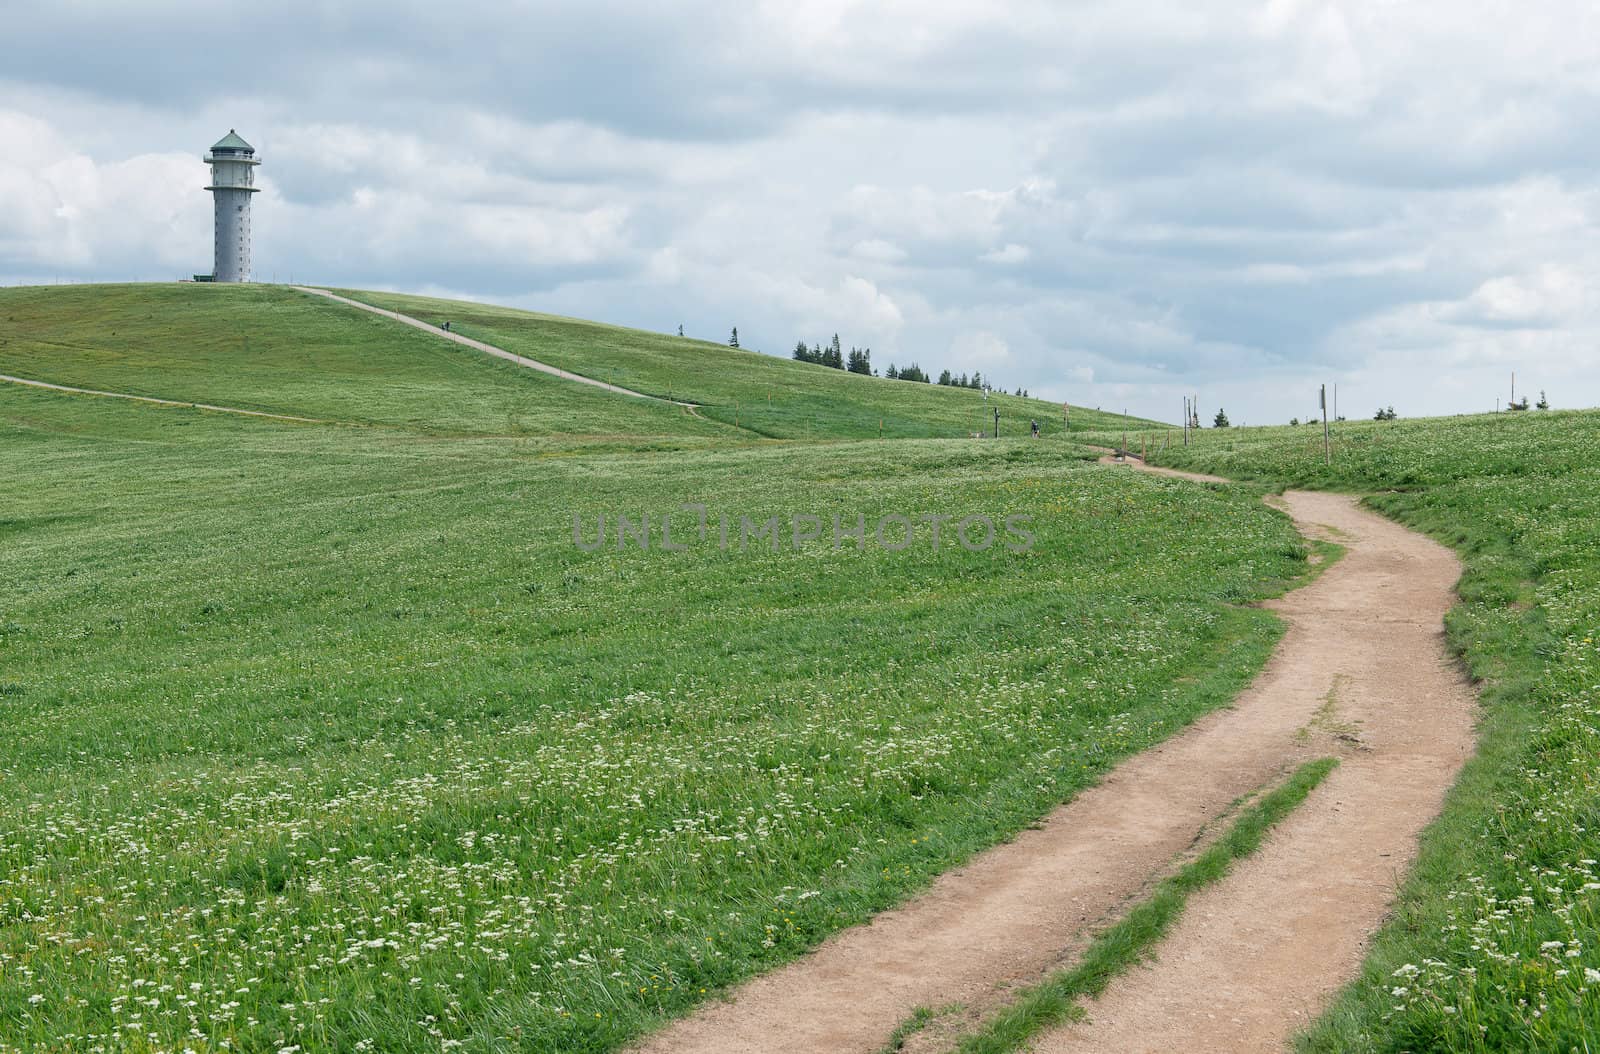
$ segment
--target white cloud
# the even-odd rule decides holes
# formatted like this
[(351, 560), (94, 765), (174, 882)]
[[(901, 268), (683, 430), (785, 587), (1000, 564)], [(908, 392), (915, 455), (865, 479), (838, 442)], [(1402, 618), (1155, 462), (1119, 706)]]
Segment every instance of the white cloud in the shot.
[(898, 263), (907, 259), (907, 253), (897, 245), (882, 239), (873, 238), (860, 240), (850, 249), (850, 255), (863, 260), (881, 263)]
[(964, 367), (968, 364), (986, 371), (1012, 364), (1012, 358), (1009, 346), (1005, 339), (994, 333), (985, 331), (959, 333), (951, 342), (950, 353), (952, 359), (961, 363)]
[[(354, 0), (334, 11), (300, 0), (220, 11), (189, 0), (94, 2), (7, 13), (8, 60), (0, 131), (0, 282), (51, 274), (82, 278), (170, 277), (209, 264), (210, 212), (199, 153), (231, 124), (264, 150), (255, 232), (259, 274), (455, 292), (719, 339), (735, 323), (747, 343), (775, 350), (831, 336), (937, 369), (997, 371), (997, 383), (1117, 401), (1168, 418), (1184, 392), (1246, 420), (1303, 415), (1316, 382), (1340, 380), (1354, 400), (1441, 411), (1492, 403), (1502, 372), (1561, 379), (1565, 401), (1600, 402), (1600, 375), (1583, 375), (1599, 344), (1600, 146), (1581, 133), (1600, 116), (1600, 12), (1576, 0), (1395, 4), (1386, 0), (1212, 0), (1208, 3), (892, 0), (657, 6), (621, 0), (530, 13), (481, 0), (411, 8)], [(188, 57), (242, 46), (270, 72), (197, 100)]]
[(1019, 264), (1027, 261), (1031, 255), (1029, 248), (1020, 244), (1012, 242), (999, 249), (993, 250), (982, 255), (981, 259), (987, 262), (1005, 265), (1012, 264)]
[(0, 157), (0, 260), (7, 269), (19, 274), (49, 275), (107, 268), (122, 277), (175, 277), (210, 244), (209, 222), (192, 226), (184, 222), (191, 206), (206, 204), (206, 193), (197, 185), (175, 191), (180, 179), (194, 176), (196, 165), (186, 156), (171, 154), (146, 154), (103, 163), (70, 147), (49, 125), (26, 115), (0, 110), (0, 141), (7, 145)]
[(1448, 309), (1444, 315), (1465, 322), (1479, 321), (1532, 326), (1549, 326), (1582, 321), (1593, 315), (1594, 300), (1587, 280), (1573, 269), (1547, 264), (1530, 274), (1499, 276), (1483, 282), (1465, 301)]

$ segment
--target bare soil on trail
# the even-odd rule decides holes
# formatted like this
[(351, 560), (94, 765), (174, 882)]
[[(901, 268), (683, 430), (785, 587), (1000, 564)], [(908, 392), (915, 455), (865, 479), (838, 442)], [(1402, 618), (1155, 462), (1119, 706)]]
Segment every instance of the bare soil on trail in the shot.
[(1333, 494), (1288, 493), (1283, 500), (1298, 523), (1331, 527), (1348, 554), (1311, 587), (1291, 594), (1274, 606), (1292, 625), (1274, 663), (1293, 656), (1306, 683), (1325, 685), (1327, 705), (1318, 722), (1354, 742), (1339, 768), (1228, 879), (1196, 895), (1151, 964), (1130, 971), (1087, 1007), (1088, 1021), (1059, 1029), (1034, 1045), (1039, 1052), (1279, 1051), (1324, 1008), (1336, 989), (1356, 975), (1369, 937), (1381, 922), (1417, 852), (1418, 838), (1473, 748), (1477, 699), (1443, 643), (1441, 625), (1460, 567), (1449, 550)]
[[(1309, 758), (1339, 753), (1345, 761), (1257, 853), (1225, 880), (1197, 897), (1152, 966), (1137, 968), (1090, 1007), (1090, 1021), (1042, 1036), (1040, 1050), (1277, 1050), (1350, 977), (1416, 849), (1416, 840), (1472, 749), (1476, 698), (1445, 650), (1442, 624), (1460, 567), (1450, 550), (1358, 507), (1348, 495), (1287, 494), (1286, 507), (1304, 533), (1336, 535), (1348, 554), (1310, 584), (1268, 605), (1287, 621), (1286, 634), (1264, 670), (1231, 707), (1204, 716), (1178, 735), (1127, 761), (1030, 830), (946, 874), (913, 901), (829, 939), (811, 954), (668, 1026), (634, 1048), (646, 1054), (773, 1052), (877, 1052), (916, 1007), (963, 1006), (954, 1020), (973, 1020), (1074, 959), (1095, 929), (1114, 918), (1211, 830), (1235, 803)], [(949, 1037), (937, 1026), (906, 1043), (907, 1051), (947, 1050)]]
[(1174, 469), (1146, 464), (1135, 455), (1125, 460), (1117, 457), (1113, 454), (1108, 454), (1098, 459), (1100, 464), (1133, 467), (1150, 474), (1205, 483), (1227, 483), (1232, 482), (1222, 477)]

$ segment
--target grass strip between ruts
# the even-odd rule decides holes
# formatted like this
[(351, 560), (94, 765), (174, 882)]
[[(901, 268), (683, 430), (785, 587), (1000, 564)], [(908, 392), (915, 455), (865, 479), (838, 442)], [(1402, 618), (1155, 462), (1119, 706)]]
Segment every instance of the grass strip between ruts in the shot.
[(1008, 1054), (1048, 1027), (1081, 1015), (1078, 999), (1100, 994), (1116, 976), (1147, 957), (1182, 913), (1191, 894), (1223, 878), (1235, 862), (1254, 853), (1272, 828), (1294, 811), (1338, 764), (1338, 758), (1329, 757), (1305, 763), (1280, 785), (1246, 808), (1224, 835), (1176, 873), (1162, 881), (1152, 895), (1096, 937), (1079, 963), (1031, 988), (956, 1047), (957, 1054)]

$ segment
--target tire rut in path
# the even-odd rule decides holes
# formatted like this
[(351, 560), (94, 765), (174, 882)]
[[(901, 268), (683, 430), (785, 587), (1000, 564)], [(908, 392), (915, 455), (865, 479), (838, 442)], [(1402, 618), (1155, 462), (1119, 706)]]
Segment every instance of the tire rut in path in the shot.
[[(1472, 748), (1475, 697), (1446, 652), (1441, 625), (1460, 567), (1450, 550), (1358, 507), (1354, 498), (1328, 494), (1290, 494), (1286, 505), (1303, 532), (1332, 527), (1348, 554), (1315, 581), (1267, 605), (1286, 619), (1287, 631), (1264, 670), (1234, 703), (1123, 764), (1033, 828), (944, 875), (909, 903), (832, 937), (809, 955), (750, 982), (639, 1043), (640, 1054), (878, 1051), (916, 1006), (994, 1006), (1002, 987), (1035, 982), (1072, 959), (1094, 926), (1114, 916), (1235, 802), (1301, 760), (1339, 751), (1347, 760), (1253, 858), (1209, 894), (1194, 898), (1179, 928), (1158, 951), (1161, 965), (1116, 985), (1091, 1010), (1094, 1031), (1071, 1027), (1042, 1037), (1052, 1050), (1277, 1050), (1359, 965), (1364, 939), (1378, 925), (1425, 826)], [(1189, 974), (1160, 981), (1164, 965), (1190, 963)], [(1146, 992), (1132, 993), (1133, 980), (1157, 982)]]
[(1296, 812), (1281, 823), (1258, 853), (1240, 863), (1225, 880), (1197, 894), (1150, 964), (1136, 968), (1087, 1005), (1088, 1021), (1059, 1028), (1033, 1044), (1041, 1054), (1089, 1052), (1280, 1051), (1322, 1011), (1338, 988), (1352, 978), (1416, 854), (1421, 830), (1436, 816), (1457, 773), (1473, 749), (1477, 697), (1446, 650), (1441, 627), (1461, 568), (1450, 550), (1332, 494), (1290, 492), (1283, 503), (1298, 522), (1333, 527), (1349, 552), (1313, 588), (1289, 595), (1278, 607), (1295, 628), (1313, 632), (1302, 660), (1306, 680), (1329, 683), (1330, 710), (1323, 723), (1360, 744)]

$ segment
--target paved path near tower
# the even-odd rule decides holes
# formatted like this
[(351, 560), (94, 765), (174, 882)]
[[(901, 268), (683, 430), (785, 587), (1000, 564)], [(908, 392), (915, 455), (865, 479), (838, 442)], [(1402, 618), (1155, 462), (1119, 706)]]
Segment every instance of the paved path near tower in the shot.
[(436, 336), (550, 375), (596, 387), (613, 393), (686, 407), (693, 413), (696, 404), (665, 399), (625, 388), (578, 374), (510, 352), (493, 345), (441, 329), (434, 325), (401, 313), (381, 308), (314, 287), (291, 286), (298, 291), (323, 297), (412, 326)]
[(334, 423), (323, 420), (269, 412), (114, 392), (81, 388), (56, 384), (7, 375), (0, 375), (0, 381), (59, 392), (129, 400), (169, 407), (194, 409), (301, 423), (318, 424)]
[(1347, 553), (1315, 581), (1267, 605), (1286, 619), (1287, 631), (1266, 668), (1235, 702), (1123, 765), (1030, 830), (943, 876), (915, 901), (832, 938), (805, 958), (750, 983), (641, 1042), (644, 1054), (878, 1052), (915, 1008), (961, 1004), (965, 1011), (910, 1037), (902, 1049), (920, 1054), (951, 1050), (959, 1029), (1009, 1001), (1014, 986), (1032, 984), (1077, 959), (1091, 932), (1120, 915), (1243, 796), (1276, 781), (1304, 759), (1339, 754), (1343, 762), (1254, 854), (1218, 883), (1195, 896), (1150, 965), (1135, 967), (1087, 1007), (1088, 1020), (1035, 1038), (1038, 1051), (1281, 1051), (1359, 968), (1367, 940), (1380, 923), (1429, 823), (1472, 748), (1477, 699), (1445, 648), (1442, 623), (1461, 567), (1449, 549), (1360, 507), (1353, 496), (1291, 492), (1282, 503), (1304, 534), (1335, 539)]

